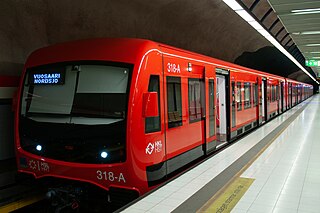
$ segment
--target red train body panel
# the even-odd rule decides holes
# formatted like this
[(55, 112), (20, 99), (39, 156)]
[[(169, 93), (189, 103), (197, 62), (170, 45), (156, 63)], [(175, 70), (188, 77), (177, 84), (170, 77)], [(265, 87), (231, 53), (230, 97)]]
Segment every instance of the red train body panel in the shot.
[[(26, 63), (21, 85), (16, 116), (15, 130), (18, 168), (20, 172), (30, 173), (37, 178), (49, 176), (87, 182), (98, 186), (106, 190), (123, 189), (137, 192), (140, 196), (155, 187), (171, 174), (192, 161), (212, 151), (291, 107), (312, 95), (312, 86), (281, 77), (246, 68), (219, 60), (186, 51), (150, 41), (137, 39), (96, 39), (59, 44), (38, 50), (31, 54)], [(111, 75), (104, 78), (105, 72), (114, 73), (117, 78), (113, 81)], [(101, 104), (99, 110), (89, 102)], [(70, 93), (73, 102), (63, 97)], [(47, 139), (41, 132), (52, 133)], [(61, 104), (56, 106), (54, 100), (62, 100)], [(51, 153), (46, 146), (59, 151)], [(109, 102), (122, 109), (117, 111)], [(150, 106), (158, 106), (157, 110), (150, 110)], [(57, 82), (48, 86), (48, 81)], [(114, 85), (110, 89), (106, 84)], [(94, 110), (98, 110), (100, 114), (95, 114)], [(113, 110), (111, 118), (107, 116)], [(109, 136), (114, 139), (107, 142)], [(122, 82), (118, 84), (112, 84), (117, 81)], [(156, 114), (148, 117), (148, 113)], [(122, 83), (124, 78), (128, 83)], [(61, 134), (65, 137), (54, 136)]]

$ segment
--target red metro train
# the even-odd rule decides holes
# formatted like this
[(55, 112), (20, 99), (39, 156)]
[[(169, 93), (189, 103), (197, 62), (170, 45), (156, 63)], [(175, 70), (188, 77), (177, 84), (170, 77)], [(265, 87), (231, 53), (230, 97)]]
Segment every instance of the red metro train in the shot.
[(32, 53), (25, 64), (16, 112), (15, 134), (18, 171), (31, 174), (36, 178), (50, 177), (72, 180), (77, 183), (88, 183), (104, 190), (112, 201), (120, 199), (128, 201), (151, 190), (166, 179), (169, 175), (191, 162), (215, 150), (239, 136), (303, 101), (313, 95), (313, 87), (307, 84), (240, 66), (152, 41), (139, 39), (92, 39), (58, 44), (40, 49)]

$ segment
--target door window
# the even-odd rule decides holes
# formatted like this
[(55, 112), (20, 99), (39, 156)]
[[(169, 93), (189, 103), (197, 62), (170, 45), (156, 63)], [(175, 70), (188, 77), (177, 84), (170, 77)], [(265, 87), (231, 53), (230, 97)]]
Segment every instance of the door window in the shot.
[(245, 109), (250, 108), (251, 108), (251, 84), (249, 83), (244, 83), (244, 107)]
[(241, 86), (241, 82), (237, 82), (236, 98), (237, 108), (238, 111), (241, 111), (242, 109), (242, 95)]
[(210, 137), (215, 135), (215, 113), (214, 94), (214, 80), (209, 80), (209, 133)]
[(145, 132), (147, 133), (156, 132), (161, 130), (160, 121), (160, 97), (159, 80), (159, 76), (155, 75), (151, 75), (150, 77), (148, 89), (148, 92), (157, 92), (158, 98), (158, 109), (159, 115), (156, 117), (147, 117), (145, 120)]
[(171, 128), (175, 127), (182, 126), (182, 108), (181, 89), (181, 78), (179, 77), (172, 77), (168, 76), (167, 79), (167, 97), (168, 107), (168, 127)]
[(192, 122), (198, 121), (201, 120), (203, 110), (201, 104), (201, 79), (189, 79), (188, 82), (188, 87), (189, 109), (189, 121)]

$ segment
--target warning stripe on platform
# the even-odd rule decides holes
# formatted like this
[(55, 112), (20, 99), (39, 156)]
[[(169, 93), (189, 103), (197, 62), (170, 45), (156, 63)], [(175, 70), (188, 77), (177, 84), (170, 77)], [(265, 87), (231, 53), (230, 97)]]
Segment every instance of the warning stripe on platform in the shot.
[(25, 199), (19, 200), (3, 206), (0, 206), (0, 212), (11, 212), (22, 208), (35, 203), (39, 201), (44, 199), (45, 198), (44, 195), (39, 195), (31, 197)]
[(229, 185), (220, 193), (210, 199), (198, 212), (222, 213), (226, 213), (231, 212), (231, 211), (242, 197), (249, 188), (253, 182), (254, 180), (255, 179), (238, 177), (238, 178)]

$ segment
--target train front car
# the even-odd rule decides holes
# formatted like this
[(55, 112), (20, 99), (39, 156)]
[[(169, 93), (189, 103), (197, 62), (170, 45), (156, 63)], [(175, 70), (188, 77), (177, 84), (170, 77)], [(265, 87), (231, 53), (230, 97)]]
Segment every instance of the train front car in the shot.
[(143, 40), (119, 39), (98, 39), (59, 44), (38, 50), (31, 54), (26, 63), (19, 96), (15, 128), (17, 159), (18, 168), (19, 172), (32, 174), (35, 178), (52, 177), (61, 180), (70, 180), (71, 184), (54, 189), (47, 195), (60, 194), (67, 190), (71, 197), (78, 196), (77, 193), (88, 190), (83, 188), (81, 183), (96, 187), (107, 195), (105, 201), (109, 200), (123, 204), (134, 199), (148, 190), (146, 180), (145, 167), (135, 164), (138, 157), (133, 152), (133, 141), (139, 142), (132, 137), (132, 116), (135, 112), (131, 109), (135, 100), (133, 93), (141, 91), (137, 87), (137, 75), (140, 64), (144, 57), (147, 44), (154, 44)]

